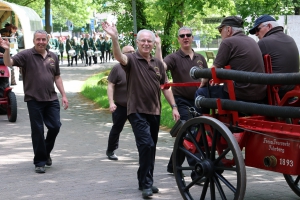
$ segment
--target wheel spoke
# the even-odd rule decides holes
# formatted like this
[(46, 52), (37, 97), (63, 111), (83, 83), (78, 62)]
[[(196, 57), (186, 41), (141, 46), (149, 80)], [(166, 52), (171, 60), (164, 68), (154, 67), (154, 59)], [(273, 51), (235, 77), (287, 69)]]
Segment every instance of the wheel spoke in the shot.
[(212, 138), (213, 136), (212, 140), (211, 153), (210, 159), (213, 161), (215, 160), (215, 155), (217, 140), (217, 138), (219, 134), (219, 132), (214, 129), (213, 133), (214, 131)]
[(229, 151), (230, 153), (230, 148), (228, 148), (224, 150), (220, 156), (219, 154), (219, 156), (214, 162), (215, 165), (219, 163), (221, 160), (222, 159), (226, 157), (224, 156), (226, 156)]
[(215, 200), (216, 199), (215, 192), (215, 186), (214, 181), (212, 176), (210, 179), (209, 177), (210, 184), (210, 188), (211, 200)]
[(216, 173), (215, 174), (218, 178), (219, 179), (233, 192), (236, 193), (236, 188), (229, 182), (228, 182), (226, 178), (220, 174)]
[(202, 158), (205, 158), (205, 154), (202, 149), (201, 149), (197, 143), (197, 142), (194, 137), (190, 131), (188, 131), (188, 133), (190, 137), (189, 139), (190, 139), (195, 146), (197, 150), (200, 154), (201, 159)]
[(178, 148), (187, 155), (191, 156), (193, 158), (197, 161), (200, 162), (201, 160), (194, 154), (193, 154), (189, 151), (183, 147), (182, 146)]
[(204, 126), (204, 124), (200, 124), (201, 136), (205, 151), (206, 155), (205, 153), (205, 158), (209, 158), (210, 156), (210, 151), (208, 146), (208, 142), (206, 136), (206, 132)]
[(298, 185), (300, 179), (300, 175), (299, 177), (298, 175), (294, 182), (295, 185)]
[(220, 195), (222, 199), (222, 200), (226, 200), (227, 199), (225, 195), (224, 191), (217, 177), (214, 177), (215, 183)]
[(207, 191), (209, 183), (209, 180), (206, 180), (204, 184), (200, 199), (200, 200), (204, 200), (206, 196)]
[(237, 172), (237, 168), (235, 167), (228, 167), (216, 166), (215, 169), (215, 171), (220, 171), (224, 170), (229, 171), (233, 171)]

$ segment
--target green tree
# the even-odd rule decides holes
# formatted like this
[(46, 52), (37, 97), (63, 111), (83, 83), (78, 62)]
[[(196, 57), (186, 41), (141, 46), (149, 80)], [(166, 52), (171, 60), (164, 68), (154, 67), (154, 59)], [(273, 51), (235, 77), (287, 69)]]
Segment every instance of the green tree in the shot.
[(86, 25), (86, 23), (89, 23), (89, 19), (93, 17), (92, 14), (96, 7), (93, 0), (78, 0), (74, 1), (70, 0), (18, 0), (9, 0), (6, 2), (16, 3), (16, 4), (29, 7), (36, 11), (39, 16), (42, 17), (42, 10), (45, 6), (45, 2), (47, 1), (51, 3), (52, 15), (53, 19), (52, 20), (54, 26), (52, 30), (60, 30), (60, 26), (67, 30), (66, 21), (69, 20), (73, 22), (74, 27), (81, 27)]

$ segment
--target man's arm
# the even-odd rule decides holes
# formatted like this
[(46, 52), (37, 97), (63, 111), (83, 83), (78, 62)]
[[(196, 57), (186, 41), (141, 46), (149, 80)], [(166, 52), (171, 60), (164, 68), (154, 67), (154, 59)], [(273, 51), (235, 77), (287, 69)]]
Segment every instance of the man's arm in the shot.
[(172, 115), (174, 120), (176, 121), (180, 119), (180, 117), (177, 106), (173, 106), (176, 105), (173, 94), (171, 89), (166, 89), (162, 90), (162, 91), (166, 99), (172, 108)]
[(128, 61), (127, 56), (121, 52), (120, 46), (118, 40), (118, 32), (114, 24), (111, 25), (106, 22), (103, 22), (102, 25), (103, 30), (107, 31), (105, 32), (110, 35), (112, 40), (112, 49), (114, 56), (115, 59), (120, 62), (121, 65), (127, 65)]
[(113, 82), (108, 81), (107, 93), (110, 106), (109, 107), (110, 111), (113, 112), (115, 111), (117, 107), (114, 102), (113, 96), (115, 87), (115, 84), (111, 83)]
[(167, 66), (163, 59), (162, 54), (161, 44), (161, 40), (159, 36), (158, 35), (157, 33), (156, 35), (155, 42), (156, 46), (155, 51), (155, 57), (160, 60), (163, 64), (164, 65), (164, 69), (167, 70)]
[(63, 79), (59, 76), (55, 76), (55, 81), (56, 87), (57, 87), (59, 91), (62, 96), (62, 100), (63, 106), (65, 110), (68, 108), (68, 100), (66, 96), (62, 80)]
[(8, 40), (7, 39), (3, 39), (0, 35), (0, 46), (5, 49), (5, 51), (3, 55), (3, 60), (5, 65), (8, 66), (13, 66), (13, 61), (10, 56), (10, 44)]

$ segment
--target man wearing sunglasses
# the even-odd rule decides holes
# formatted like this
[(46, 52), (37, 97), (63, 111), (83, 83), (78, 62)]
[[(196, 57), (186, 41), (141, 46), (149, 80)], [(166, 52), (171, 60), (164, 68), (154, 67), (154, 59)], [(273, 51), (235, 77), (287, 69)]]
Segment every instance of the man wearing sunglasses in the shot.
[[(274, 18), (268, 15), (263, 15), (258, 18), (255, 21), (253, 28), (249, 30), (249, 33), (253, 35), (255, 34), (259, 39), (258, 44), (261, 51), (263, 55), (269, 54), (271, 58), (272, 66), (272, 73), (295, 73), (299, 72), (299, 52), (296, 44), (293, 38), (287, 35), (283, 31), (283, 27), (278, 24)], [(284, 85), (279, 88), (278, 93), (281, 99), (285, 93), (291, 90), (296, 86), (293, 85)]]
[[(221, 35), (222, 39), (220, 46), (212, 67), (223, 68), (229, 64), (232, 70), (246, 71), (253, 72), (264, 73), (264, 65), (260, 50), (257, 44), (253, 39), (249, 37), (244, 34), (243, 24), (243, 20), (239, 17), (235, 16), (231, 16), (224, 18), (220, 25), (217, 27)], [(237, 100), (260, 103), (263, 103), (266, 96), (266, 86), (262, 85), (247, 83), (242, 83), (234, 82), (234, 87), (236, 98)], [(227, 99), (229, 98), (227, 86), (226, 84), (222, 85), (218, 85), (209, 87), (210, 97), (213, 98), (220, 98)], [(208, 81), (207, 79), (202, 79), (201, 85), (194, 96), (196, 97), (200, 95), (208, 98), (208, 91), (207, 87), (205, 87)], [(204, 113), (209, 113), (209, 108), (202, 108), (197, 111)]]
[[(205, 59), (202, 55), (195, 52), (192, 48), (193, 37), (191, 28), (185, 27), (181, 27), (178, 31), (178, 43), (180, 44), (180, 48), (178, 51), (167, 56), (163, 60), (165, 69), (170, 71), (173, 79), (173, 83), (198, 82), (199, 84), (201, 80), (195, 80), (191, 78), (189, 74), (190, 70), (194, 65), (200, 68), (207, 68), (207, 63)], [(180, 119), (185, 121), (190, 120), (191, 116), (189, 112), (189, 108), (194, 107), (194, 95), (198, 87), (196, 86), (191, 86), (187, 87), (172, 87), (174, 98), (180, 115)], [(161, 49), (161, 42), (156, 44), (156, 56), (162, 60)], [(173, 173), (172, 152), (167, 168), (167, 172)], [(188, 162), (192, 165), (194, 159), (190, 158), (187, 158)], [(195, 179), (196, 174), (192, 173), (190, 178)]]

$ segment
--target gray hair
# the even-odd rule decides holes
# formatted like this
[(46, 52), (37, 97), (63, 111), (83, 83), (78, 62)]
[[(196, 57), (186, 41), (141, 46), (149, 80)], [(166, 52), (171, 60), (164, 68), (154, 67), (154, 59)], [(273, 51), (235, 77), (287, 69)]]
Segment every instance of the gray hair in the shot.
[(279, 26), (278, 22), (274, 21), (266, 21), (268, 22), (263, 22), (262, 25), (264, 25), (271, 24), (273, 28)]
[(153, 39), (152, 40), (154, 43), (155, 39), (155, 35), (152, 31), (145, 29), (140, 30), (137, 34), (137, 40), (139, 40), (139, 39), (141, 35), (141, 34), (147, 32), (145, 33), (150, 33), (151, 34)]
[(38, 33), (41, 34), (45, 34), (48, 41), (48, 33), (46, 31), (42, 30), (36, 30), (34, 33), (34, 39), (37, 33), (38, 35)]
[(240, 32), (240, 31), (244, 31), (244, 29), (243, 28), (233, 27), (232, 28), (233, 33)]
[(181, 27), (178, 31), (178, 37), (180, 35), (180, 31), (185, 30), (191, 31), (190, 32), (192, 35), (192, 29), (188, 27), (182, 26), (184, 27)]

